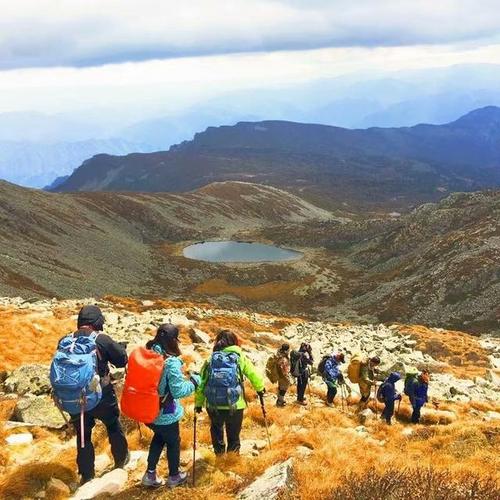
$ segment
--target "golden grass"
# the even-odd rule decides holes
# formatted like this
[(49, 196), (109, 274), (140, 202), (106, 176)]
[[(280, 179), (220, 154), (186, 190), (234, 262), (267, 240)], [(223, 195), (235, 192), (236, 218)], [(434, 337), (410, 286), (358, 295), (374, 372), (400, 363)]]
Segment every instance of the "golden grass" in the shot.
[[(59, 339), (66, 333), (73, 331), (75, 326), (71, 316), (75, 311), (59, 311), (56, 316), (47, 316), (35, 312), (21, 311), (15, 311), (4, 309), (0, 311), (0, 343), (3, 347), (0, 351), (0, 370), (12, 370), (24, 364), (37, 363), (49, 363), (53, 355)], [(23, 349), (19, 349), (19, 342), (22, 337)]]
[(462, 332), (446, 330), (438, 331), (419, 325), (406, 325), (400, 327), (400, 330), (406, 334), (410, 334), (412, 338), (418, 342), (416, 348), (421, 351), (430, 355), (435, 359), (448, 364), (442, 369), (460, 378), (471, 378), (475, 376), (484, 376), (490, 365), (487, 351), (481, 347), (477, 338)]

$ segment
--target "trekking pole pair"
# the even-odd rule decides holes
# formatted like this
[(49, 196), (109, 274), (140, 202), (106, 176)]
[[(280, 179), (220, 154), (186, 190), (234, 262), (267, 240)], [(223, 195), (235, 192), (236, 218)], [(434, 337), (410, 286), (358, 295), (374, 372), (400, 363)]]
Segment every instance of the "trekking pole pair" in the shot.
[(271, 443), (269, 431), (268, 427), (267, 414), (265, 409), (264, 400), (264, 396), (262, 392), (259, 392), (258, 395), (260, 402), (262, 412), (265, 424), (267, 439), (269, 445), (269, 449), (271, 449)]

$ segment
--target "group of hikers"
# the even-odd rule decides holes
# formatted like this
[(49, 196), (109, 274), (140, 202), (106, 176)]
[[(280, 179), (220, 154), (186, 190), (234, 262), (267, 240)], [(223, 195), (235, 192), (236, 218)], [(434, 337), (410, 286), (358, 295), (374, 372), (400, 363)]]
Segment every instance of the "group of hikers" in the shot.
[[(106, 427), (115, 468), (124, 468), (130, 459), (127, 440), (120, 421), (120, 411), (137, 422), (146, 424), (153, 432), (142, 484), (147, 487), (161, 487), (166, 482), (157, 473), (157, 465), (165, 447), (169, 473), (166, 484), (170, 489), (187, 482), (187, 473), (180, 470), (180, 432), (179, 423), (185, 413), (180, 400), (193, 394), (195, 399), (194, 428), (196, 433), (196, 417), (205, 407), (210, 420), (210, 430), (212, 445), (216, 455), (239, 451), (244, 410), (247, 406), (243, 381), (247, 379), (257, 393), (265, 416), (264, 400), (265, 388), (264, 379), (241, 349), (238, 336), (230, 330), (221, 330), (216, 336), (212, 353), (204, 363), (200, 373), (184, 374), (179, 339), (179, 329), (171, 324), (163, 324), (157, 330), (154, 338), (143, 347), (137, 347), (128, 356), (125, 344), (117, 342), (102, 332), (105, 320), (98, 306), (84, 306), (78, 314), (77, 331), (60, 339), (51, 367), (50, 375), (54, 401), (63, 414), (68, 413), (77, 435), (77, 463), (82, 485), (95, 478), (95, 453), (92, 441), (92, 430), (99, 419)], [(297, 385), (297, 404), (307, 405), (305, 395), (314, 361), (310, 344), (303, 343), (297, 351), (290, 350), (290, 344), (283, 344), (267, 363), (266, 373), (271, 382), (278, 384), (277, 407), (286, 406), (285, 397), (294, 377)], [(361, 397), (359, 408), (367, 405), (377, 376), (376, 368), (380, 363), (378, 356), (367, 359), (352, 359), (348, 369), (349, 380), (359, 384)], [(317, 369), (327, 386), (326, 405), (332, 406), (339, 387), (348, 388), (339, 367), (346, 361), (343, 353), (336, 353), (322, 358)], [(419, 422), (421, 408), (427, 400), (428, 373), (423, 372), (408, 383), (408, 392), (413, 408), (412, 422)], [(389, 424), (394, 413), (394, 403), (402, 396), (396, 393), (395, 384), (401, 377), (399, 373), (392, 373), (379, 388), (377, 397), (385, 403), (383, 417)], [(120, 402), (117, 397), (110, 375), (110, 365), (127, 370)]]
[[(401, 378), (401, 373), (392, 371), (387, 378), (379, 373), (377, 369), (381, 362), (379, 356), (365, 357), (354, 355), (347, 368), (347, 376), (351, 382), (358, 385), (360, 398), (357, 409), (359, 411), (366, 409), (373, 391), (376, 400), (384, 404), (384, 409), (380, 416), (390, 425), (395, 411), (395, 401), (402, 401), (402, 394), (398, 393), (395, 385)], [(285, 396), (294, 378), (297, 388), (297, 396), (296, 403), (300, 405), (307, 405), (305, 395), (314, 361), (310, 344), (302, 343), (298, 350), (291, 350), (289, 343), (283, 343), (274, 355), (269, 358), (266, 367), (266, 374), (271, 383), (277, 383), (278, 394), (276, 404), (279, 408), (286, 405)], [(338, 352), (323, 356), (318, 365), (317, 371), (327, 386), (326, 405), (332, 408), (339, 388), (342, 392), (342, 398), (351, 394), (351, 388), (346, 382), (341, 370), (341, 365), (346, 362), (344, 353)], [(428, 401), (428, 387), (430, 376), (428, 369), (421, 372), (411, 372), (406, 374), (404, 382), (404, 392), (409, 398), (412, 408), (411, 422), (417, 424), (420, 420), (421, 409)]]

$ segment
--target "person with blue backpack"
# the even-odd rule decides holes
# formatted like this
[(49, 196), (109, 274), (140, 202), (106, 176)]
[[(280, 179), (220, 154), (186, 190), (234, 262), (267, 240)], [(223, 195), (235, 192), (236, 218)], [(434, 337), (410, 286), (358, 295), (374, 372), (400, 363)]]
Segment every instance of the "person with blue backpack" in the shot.
[(118, 368), (125, 368), (128, 360), (126, 348), (102, 332), (105, 320), (99, 306), (87, 305), (80, 310), (77, 322), (77, 331), (64, 337), (59, 341), (57, 350), (51, 365), (50, 376), (54, 401), (60, 410), (69, 413), (77, 434), (77, 463), (82, 485), (95, 477), (95, 453), (91, 438), (96, 419), (101, 421), (106, 428), (116, 469), (121, 468), (129, 461), (128, 444), (119, 420), (120, 412), (114, 388), (111, 382), (109, 363)]
[(409, 397), (413, 410), (411, 418), (411, 422), (415, 424), (419, 423), (421, 415), (421, 409), (428, 401), (428, 386), (430, 379), (430, 375), (428, 370), (423, 370), (420, 374), (413, 377), (409, 377), (405, 382), (405, 389), (404, 391)]
[[(240, 447), (240, 436), (243, 420), (244, 410), (247, 406), (244, 390), (244, 378), (248, 379), (261, 399), (265, 391), (263, 378), (258, 374), (254, 366), (242, 351), (239, 340), (236, 334), (228, 330), (222, 330), (217, 335), (212, 354), (202, 367), (200, 384), (197, 389), (195, 400), (195, 411), (200, 414), (205, 403), (211, 423), (210, 429), (213, 447), (216, 455), (221, 455), (227, 452), (239, 453)], [(224, 438), (224, 428), (227, 436), (227, 447)]]
[(340, 369), (340, 364), (345, 363), (345, 357), (343, 353), (336, 353), (334, 354), (323, 357), (318, 366), (318, 372), (322, 377), (327, 386), (326, 405), (329, 407), (333, 407), (334, 399), (337, 393), (337, 384), (345, 384), (344, 378)]
[(391, 425), (391, 420), (394, 414), (395, 402), (402, 399), (402, 395), (397, 392), (395, 385), (401, 378), (401, 374), (398, 372), (392, 372), (381, 385), (377, 391), (377, 400), (384, 403), (385, 406), (380, 418), (385, 420), (388, 425)]
[(148, 425), (154, 433), (150, 446), (147, 464), (147, 470), (142, 479), (142, 484), (147, 487), (159, 487), (164, 485), (164, 481), (157, 477), (156, 468), (162, 452), (165, 446), (169, 472), (167, 483), (168, 488), (174, 488), (185, 483), (187, 479), (187, 473), (179, 470), (180, 460), (180, 433), (179, 422), (184, 414), (184, 409), (178, 400), (193, 394), (200, 381), (199, 376), (191, 373), (188, 380), (184, 375), (182, 369), (183, 362), (180, 358), (179, 337), (179, 331), (177, 327), (171, 324), (164, 324), (158, 328), (155, 338), (146, 344), (146, 348), (164, 357), (164, 366), (157, 392), (162, 396), (160, 404), (160, 413), (153, 423)]

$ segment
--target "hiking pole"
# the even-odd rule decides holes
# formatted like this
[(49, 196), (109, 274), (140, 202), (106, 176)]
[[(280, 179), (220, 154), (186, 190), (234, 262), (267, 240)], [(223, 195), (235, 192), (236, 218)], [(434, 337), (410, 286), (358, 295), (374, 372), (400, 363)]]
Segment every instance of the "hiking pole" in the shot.
[(377, 384), (375, 381), (373, 385), (374, 387), (374, 401), (375, 411), (375, 415), (378, 416), (378, 412), (377, 397)]
[(398, 403), (398, 407), (396, 412), (396, 416), (399, 416), (400, 407), (401, 403), (401, 399), (399, 399)]
[(267, 439), (269, 445), (269, 449), (271, 449), (271, 443), (269, 431), (268, 427), (267, 414), (265, 408), (264, 401), (264, 397), (262, 393), (258, 393), (259, 398), (262, 412), (265, 424)]
[(192, 486), (195, 487), (196, 483), (196, 464), (197, 432), (197, 412), (195, 407), (194, 412), (193, 421), (194, 425), (193, 434), (193, 461), (192, 482)]

